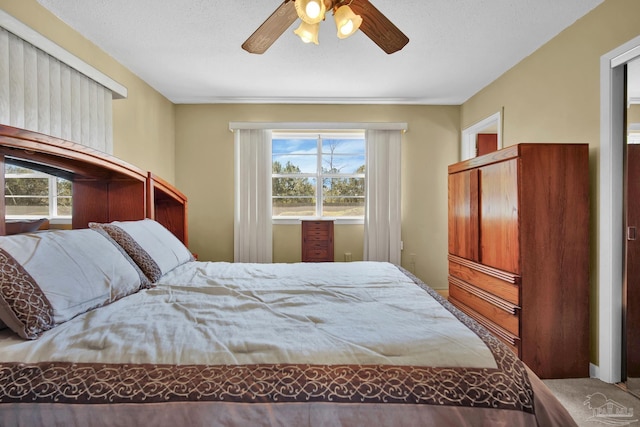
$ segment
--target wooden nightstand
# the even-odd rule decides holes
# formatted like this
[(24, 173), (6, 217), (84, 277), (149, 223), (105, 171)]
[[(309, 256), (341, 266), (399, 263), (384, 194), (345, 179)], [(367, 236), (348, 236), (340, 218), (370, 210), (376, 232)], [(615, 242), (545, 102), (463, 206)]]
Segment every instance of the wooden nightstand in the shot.
[(330, 220), (302, 220), (302, 262), (334, 262), (334, 257), (333, 230), (334, 222)]

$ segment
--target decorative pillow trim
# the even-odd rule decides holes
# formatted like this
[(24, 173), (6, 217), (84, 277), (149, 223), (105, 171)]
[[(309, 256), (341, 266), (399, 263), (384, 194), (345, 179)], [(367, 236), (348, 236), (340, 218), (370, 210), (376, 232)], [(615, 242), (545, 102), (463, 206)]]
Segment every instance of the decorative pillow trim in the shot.
[(43, 292), (30, 274), (4, 249), (0, 248), (0, 307), (0, 317), (12, 330), (22, 337), (28, 339), (36, 339), (45, 331), (54, 327), (53, 312), (53, 307)]
[[(122, 247), (98, 224), (94, 223), (90, 223), (89, 225), (91, 229), (97, 232), (114, 245), (114, 246), (123, 256), (128, 262), (137, 272), (140, 280), (140, 285), (139, 289), (146, 289), (154, 287), (153, 283), (149, 279), (136, 263)], [(120, 295), (115, 299), (128, 295)]]
[(139, 267), (149, 280), (154, 283), (162, 276), (162, 272), (159, 266), (147, 252), (126, 232), (121, 228), (112, 224), (89, 223), (89, 227), (93, 229), (102, 229), (120, 246), (121, 246)]

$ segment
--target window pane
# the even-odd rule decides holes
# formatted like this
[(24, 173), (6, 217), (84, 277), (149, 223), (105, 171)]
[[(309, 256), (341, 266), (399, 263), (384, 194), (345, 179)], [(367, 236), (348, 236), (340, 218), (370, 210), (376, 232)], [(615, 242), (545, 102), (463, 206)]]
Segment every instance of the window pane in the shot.
[(326, 139), (322, 141), (323, 163), (323, 173), (364, 173), (365, 157), (365, 144), (363, 139)]
[(37, 196), (48, 196), (49, 188), (48, 178), (5, 178), (5, 194), (8, 196), (22, 196), (26, 195)]
[(364, 178), (328, 178), (323, 180), (323, 216), (363, 216), (365, 203), (364, 190)]
[(364, 178), (325, 178), (323, 181), (323, 193), (324, 197), (341, 196), (364, 197)]
[(31, 174), (35, 173), (35, 171), (30, 169), (25, 168), (7, 163), (6, 165), (5, 163), (5, 174)]
[(272, 153), (273, 173), (315, 173), (317, 169), (317, 138), (309, 139), (291, 138), (293, 139), (274, 139), (272, 142)]
[(328, 174), (365, 174), (365, 161), (364, 157), (356, 156), (331, 156), (327, 155), (323, 157), (323, 173)]
[(312, 178), (272, 178), (272, 192), (273, 200), (272, 204), (273, 216), (304, 216), (315, 215), (316, 197), (316, 179)]
[(311, 198), (305, 198), (301, 197), (297, 198), (283, 198), (273, 197), (272, 215), (275, 217), (282, 216), (292, 216), (296, 217), (303, 216), (315, 216), (316, 205), (316, 201), (315, 197)]
[(272, 141), (272, 154), (317, 154), (317, 137), (311, 138), (274, 138)]
[(272, 178), (272, 195), (275, 197), (291, 196), (296, 197), (300, 196), (315, 197), (316, 191), (315, 192), (316, 179), (312, 178)]
[(322, 140), (322, 153), (327, 154), (342, 155), (346, 154), (351, 155), (360, 155), (364, 157), (365, 153), (365, 140), (363, 139), (326, 138)]
[(57, 197), (56, 198), (56, 214), (59, 216), (72, 216), (72, 185), (71, 181), (66, 180), (62, 178), (56, 178)]
[(25, 197), (5, 196), (6, 211), (6, 215), (22, 215), (45, 216), (49, 216), (49, 201), (48, 197)]
[(72, 198), (70, 197), (64, 196), (62, 197), (57, 197), (57, 215), (62, 216), (72, 216)]
[[(5, 191), (6, 216), (48, 216), (53, 214), (60, 216), (72, 216), (72, 182), (68, 180), (18, 166), (6, 164)], [(56, 194), (49, 198), (50, 184), (55, 184)], [(50, 202), (54, 205), (49, 206)]]
[(62, 178), (56, 178), (57, 182), (57, 195), (60, 196), (71, 196), (72, 194), (72, 185), (71, 181), (66, 180)]
[(365, 201), (364, 197), (355, 198), (357, 197), (325, 197), (323, 207), (323, 216), (338, 217), (345, 217), (364, 216), (365, 208)]
[(317, 165), (317, 155), (274, 155), (272, 157), (272, 173), (277, 174), (287, 174), (310, 173), (316, 173)]

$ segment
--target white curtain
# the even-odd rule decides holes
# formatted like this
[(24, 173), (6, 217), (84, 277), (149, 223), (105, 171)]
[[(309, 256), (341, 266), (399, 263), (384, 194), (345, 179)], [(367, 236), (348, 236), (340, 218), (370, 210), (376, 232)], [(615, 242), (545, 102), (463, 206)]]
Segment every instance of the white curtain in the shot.
[(235, 145), (235, 212), (234, 235), (234, 262), (251, 262), (268, 263), (272, 262), (272, 188), (271, 131), (260, 129), (234, 129)]
[(385, 261), (400, 265), (401, 261), (401, 130), (367, 130), (365, 135), (366, 139), (366, 176), (365, 180), (366, 202), (364, 230), (364, 259), (372, 261)]
[(6, 30), (0, 27), (0, 123), (7, 125), (30, 130), (69, 140), (112, 154), (113, 150), (112, 119), (112, 92), (88, 77)]

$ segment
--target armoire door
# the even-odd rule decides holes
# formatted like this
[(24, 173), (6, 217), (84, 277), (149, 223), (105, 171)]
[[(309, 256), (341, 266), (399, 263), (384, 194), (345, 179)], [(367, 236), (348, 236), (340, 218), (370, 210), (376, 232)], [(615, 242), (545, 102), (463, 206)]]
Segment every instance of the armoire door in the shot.
[(512, 159), (481, 167), (480, 171), (480, 263), (512, 273), (520, 274), (520, 252), (518, 230), (519, 211), (518, 196), (518, 159)]
[(627, 377), (640, 377), (640, 145), (634, 144), (627, 144), (627, 151), (627, 222), (626, 261), (626, 300), (625, 321), (626, 359)]
[(474, 261), (479, 261), (479, 192), (478, 169), (471, 169), (448, 175), (448, 250), (450, 254)]

